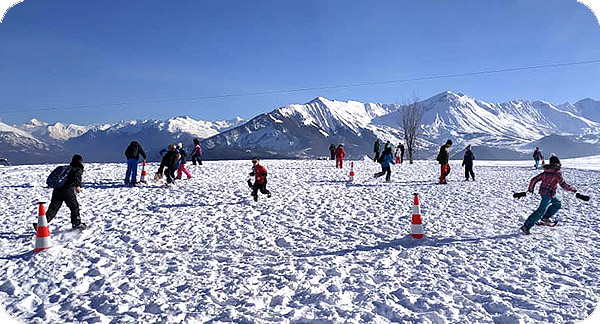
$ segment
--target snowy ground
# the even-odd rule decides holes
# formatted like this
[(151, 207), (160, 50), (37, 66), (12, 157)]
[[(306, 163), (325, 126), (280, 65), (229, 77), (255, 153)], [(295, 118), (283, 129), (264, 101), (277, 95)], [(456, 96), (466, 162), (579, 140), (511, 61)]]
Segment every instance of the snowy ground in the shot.
[[(587, 318), (597, 305), (600, 294), (600, 219), (598, 212), (599, 172), (580, 169), (600, 161), (600, 157), (591, 162), (563, 161), (565, 179), (593, 198), (588, 204), (563, 191), (563, 208), (559, 213), (560, 225), (553, 228), (537, 226), (531, 236), (518, 235), (518, 228), (540, 200), (538, 195), (515, 200), (511, 193), (526, 190), (529, 179), (539, 172), (530, 167), (496, 162), (476, 161), (477, 182), (464, 182), (459, 162), (453, 162), (449, 185), (434, 185), (439, 166), (430, 161), (394, 166), (391, 184), (370, 177), (380, 166), (370, 161), (355, 162), (355, 184), (347, 185), (349, 162), (343, 170), (335, 169), (332, 161), (263, 161), (270, 173), (268, 186), (274, 197), (260, 196), (259, 203), (251, 202), (246, 182), (250, 161), (208, 162), (191, 170), (195, 178), (181, 181), (171, 189), (151, 183), (138, 189), (121, 187), (126, 164), (86, 164), (84, 192), (79, 195), (83, 220), (92, 226), (81, 234), (70, 231), (68, 209), (64, 206), (50, 226), (54, 248), (32, 255), (35, 238), (30, 224), (37, 219), (35, 201), (49, 199), (51, 192), (42, 185), (54, 165), (1, 167), (0, 204), (3, 216), (0, 223), (0, 300), (8, 312), (25, 323), (82, 322), (123, 323), (268, 322), (455, 323), (573, 323)], [(416, 240), (409, 236), (413, 191), (420, 194), (426, 239)]]

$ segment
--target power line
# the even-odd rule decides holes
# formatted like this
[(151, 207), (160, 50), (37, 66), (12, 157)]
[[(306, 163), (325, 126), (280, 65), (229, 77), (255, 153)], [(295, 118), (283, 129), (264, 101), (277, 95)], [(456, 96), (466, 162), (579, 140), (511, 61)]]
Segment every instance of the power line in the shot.
[(293, 89), (253, 92), (246, 92), (217, 95), (182, 98), (130, 101), (117, 103), (103, 104), (86, 105), (66, 107), (52, 107), (33, 109), (9, 110), (2, 113), (9, 114), (24, 112), (31, 112), (61, 110), (83, 109), (94, 108), (106, 108), (139, 104), (184, 101), (198, 101), (212, 99), (218, 99), (236, 97), (290, 93), (297, 92), (318, 90), (339, 89), (364, 86), (411, 82), (471, 76), (499, 73), (525, 71), (531, 70), (579, 65), (600, 63), (600, 60), (579, 61), (575, 62), (553, 63), (522, 67), (509, 68), (450, 74), (401, 79), (388, 80), (364, 82), (341, 85), (336, 85), (298, 88)]

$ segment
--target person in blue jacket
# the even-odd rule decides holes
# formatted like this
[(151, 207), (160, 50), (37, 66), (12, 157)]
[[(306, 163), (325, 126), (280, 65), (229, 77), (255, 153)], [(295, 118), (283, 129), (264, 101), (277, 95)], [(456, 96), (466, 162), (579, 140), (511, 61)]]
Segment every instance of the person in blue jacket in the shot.
[(392, 154), (392, 149), (391, 147), (387, 147), (379, 158), (378, 162), (381, 163), (382, 171), (374, 174), (374, 177), (377, 178), (386, 174), (386, 180), (387, 182), (391, 181), (391, 165), (389, 164), (395, 164), (394, 161)]

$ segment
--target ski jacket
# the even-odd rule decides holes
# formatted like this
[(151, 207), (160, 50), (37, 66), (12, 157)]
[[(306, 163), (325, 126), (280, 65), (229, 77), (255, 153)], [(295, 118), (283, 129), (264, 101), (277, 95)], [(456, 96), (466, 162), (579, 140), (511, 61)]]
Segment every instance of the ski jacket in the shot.
[(401, 155), (405, 154), (404, 153), (405, 148), (403, 144), (400, 144), (400, 147)]
[(267, 172), (266, 168), (262, 165), (256, 164), (256, 165), (252, 167), (252, 171), (250, 175), (255, 177), (255, 184), (262, 184), (266, 182)]
[(540, 150), (535, 150), (533, 154), (534, 161), (535, 160), (541, 160), (542, 158), (542, 154)]
[(142, 156), (145, 161), (146, 157), (146, 154), (141, 146), (138, 142), (134, 141), (132, 141), (125, 151), (125, 155), (127, 159), (139, 159), (140, 155)]
[(335, 151), (335, 157), (338, 159), (343, 159), (345, 156), (345, 152), (343, 148), (342, 147), (338, 147)]
[(475, 157), (471, 150), (467, 150), (464, 154), (462, 165), (463, 166), (468, 165), (466, 166), (471, 166), (473, 165), (473, 161), (475, 158)]
[(376, 142), (375, 140), (374, 147), (374, 152), (380, 152), (380, 144), (378, 140)]
[(448, 164), (449, 157), (449, 153), (447, 148), (446, 145), (442, 145), (436, 159), (439, 163), (440, 164), (445, 165), (443, 164)]
[(187, 155), (187, 153), (182, 147), (180, 150), (179, 148), (180, 158), (180, 162), (181, 164), (185, 164)]
[(537, 182), (541, 181), (539, 192), (542, 195), (553, 197), (555, 196), (558, 184), (560, 184), (563, 189), (567, 191), (576, 192), (576, 189), (572, 186), (566, 183), (563, 178), (560, 170), (560, 166), (554, 165), (546, 165), (543, 172), (532, 178), (530, 182), (528, 191), (532, 193)]
[(390, 167), (390, 163), (393, 164), (395, 164), (391, 153), (389, 150), (388, 152), (383, 154), (383, 161), (381, 162), (381, 166), (384, 167)]
[(202, 149), (200, 144), (197, 144), (194, 148), (192, 152), (191, 151), (191, 156), (201, 156), (202, 154)]
[(162, 172), (165, 167), (169, 169), (177, 169), (178, 167), (178, 159), (179, 161), (178, 155), (179, 153), (175, 151), (168, 151), (163, 157), (161, 161), (161, 164), (159, 168), (159, 173), (163, 173)]
[(82, 175), (84, 167), (82, 163), (76, 162), (72, 162), (69, 164), (71, 168), (67, 177), (64, 185), (59, 188), (53, 190), (65, 190), (69, 189), (71, 190), (77, 187), (82, 187)]

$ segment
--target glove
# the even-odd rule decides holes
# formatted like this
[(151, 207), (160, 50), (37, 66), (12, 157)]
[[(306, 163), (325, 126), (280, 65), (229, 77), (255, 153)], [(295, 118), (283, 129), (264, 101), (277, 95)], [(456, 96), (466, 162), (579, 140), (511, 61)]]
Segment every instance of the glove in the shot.
[(587, 202), (588, 200), (589, 202), (590, 198), (589, 196), (578, 193), (576, 193), (576, 196), (577, 198)]
[(252, 185), (251, 179), (250, 181), (248, 178), (247, 183), (250, 188), (253, 188), (253, 183)]
[(525, 197), (527, 194), (527, 192), (516, 192), (518, 193), (514, 193), (513, 196), (514, 198), (518, 198)]

